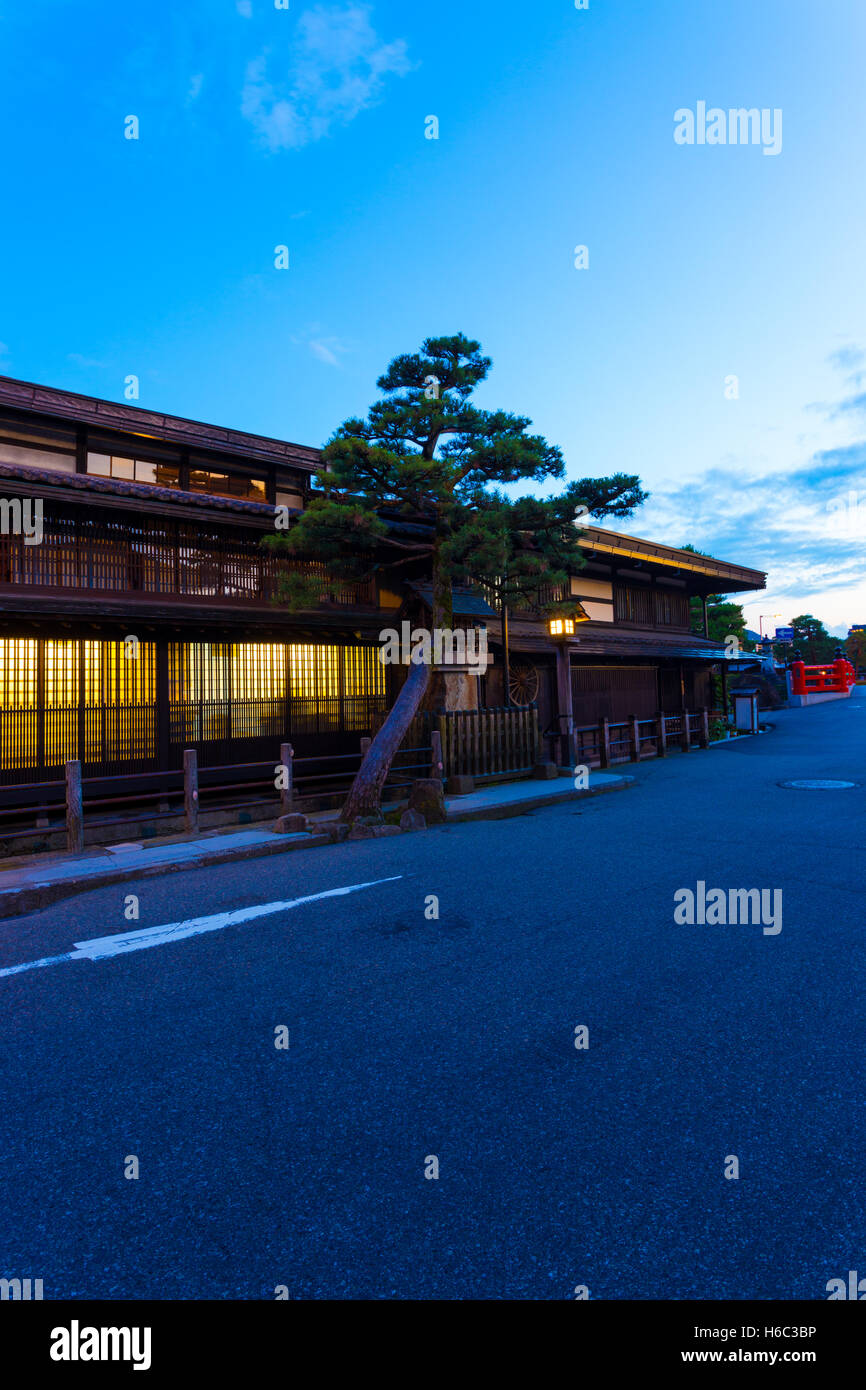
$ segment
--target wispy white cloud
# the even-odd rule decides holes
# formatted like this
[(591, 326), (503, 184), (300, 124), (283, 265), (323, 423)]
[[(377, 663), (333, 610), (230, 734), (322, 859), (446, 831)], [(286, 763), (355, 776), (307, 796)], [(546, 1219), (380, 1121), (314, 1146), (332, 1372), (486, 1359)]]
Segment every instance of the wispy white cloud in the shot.
[(337, 338), (328, 338), (326, 339), (312, 339), (309, 344), (311, 352), (320, 360), (332, 366), (340, 366), (339, 357), (348, 350)]
[(341, 367), (341, 358), (355, 350), (352, 344), (335, 335), (329, 335), (325, 330), (325, 325), (316, 321), (310, 321), (303, 325), (298, 333), (289, 334), (288, 340), (291, 344), (308, 351), (319, 360), (330, 366)]
[(252, 18), (252, 5), (251, 0), (237, 0), (236, 7), (237, 13), (244, 18)]
[(388, 76), (403, 76), (412, 69), (404, 39), (384, 43), (373, 28), (368, 6), (352, 4), (337, 8), (318, 7), (304, 12), (297, 24), (295, 45), (281, 72), (274, 76), (273, 70), (277, 65), (269, 48), (248, 64), (240, 109), (244, 118), (250, 121), (261, 143), (272, 152), (300, 147), (327, 136), (334, 126), (347, 124), (381, 99)]
[[(855, 437), (852, 442), (830, 448), (817, 448), (802, 465), (783, 470), (768, 470), (757, 455), (748, 461), (730, 459), (695, 478), (654, 487), (649, 501), (624, 529), (643, 535), (664, 537), (674, 544), (690, 543), (714, 556), (768, 571), (767, 590), (756, 597), (741, 596), (751, 626), (757, 627), (758, 614), (781, 612), (785, 621), (804, 612), (813, 612), (836, 635), (844, 635), (851, 622), (866, 621), (866, 569), (862, 560), (866, 549), (866, 439)], [(856, 425), (866, 413), (866, 397), (855, 393), (838, 402), (810, 407), (832, 420), (847, 416)], [(847, 347), (832, 355), (831, 364), (844, 375), (866, 355), (857, 347)]]
[(67, 360), (79, 366), (86, 368), (92, 368), (107, 369), (108, 364), (102, 361), (90, 358), (77, 352), (67, 353)]
[(855, 345), (850, 344), (842, 347), (829, 354), (827, 360), (831, 365), (841, 370), (851, 370), (861, 366), (866, 358), (866, 353), (860, 348)]
[(197, 99), (201, 92), (204, 80), (204, 74), (199, 73), (193, 75), (190, 80), (187, 96), (187, 105)]
[(809, 610), (841, 633), (866, 610), (866, 577), (862, 560), (866, 543), (866, 443), (847, 448), (816, 455), (805, 469), (768, 473), (744, 466), (722, 466), (679, 484), (655, 489), (631, 528), (638, 534), (669, 537), (672, 544), (690, 543), (718, 558), (744, 564), (768, 572), (767, 592), (754, 599), (744, 594), (747, 612), (783, 611), (787, 619)]

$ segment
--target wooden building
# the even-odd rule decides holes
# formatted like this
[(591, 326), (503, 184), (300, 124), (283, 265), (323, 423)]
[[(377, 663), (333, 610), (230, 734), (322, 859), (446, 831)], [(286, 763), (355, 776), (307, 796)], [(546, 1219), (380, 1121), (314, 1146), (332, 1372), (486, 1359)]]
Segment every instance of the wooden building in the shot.
[[(738, 666), (730, 651), (707, 636), (707, 598), (712, 594), (732, 594), (763, 589), (765, 573), (591, 525), (582, 532), (581, 548), (586, 560), (585, 568), (570, 580), (570, 590), (550, 590), (549, 600), (577, 599), (587, 618), (575, 624), (573, 635), (552, 643), (542, 614), (511, 613), (508, 628), (511, 700), (536, 702), (542, 736), (549, 740), (549, 754), (567, 762), (566, 744), (573, 727), (589, 726), (604, 718), (614, 722), (631, 718), (650, 719), (660, 710), (670, 714), (712, 706), (711, 676), (714, 669)], [(505, 661), (495, 661), (486, 683), (485, 699), (494, 704), (505, 699)], [(502, 623), (497, 619), (488, 626), (494, 653), (502, 651)], [(693, 630), (690, 612), (692, 599), (699, 599), (699, 632)]]
[[(322, 588), (318, 607), (299, 615), (276, 603), (287, 558), (263, 548), (261, 539), (275, 528), (276, 508), (301, 509), (308, 496), (319, 453), (314, 449), (0, 377), (0, 805), (61, 777), (66, 760), (80, 758), (85, 777), (145, 785), (148, 775), (181, 768), (184, 748), (196, 748), (203, 769), (276, 759), (281, 740), (290, 739), (301, 757), (355, 751), (389, 706), (387, 671), (378, 660), (378, 634), (402, 612), (409, 586), (396, 579), (350, 585), (333, 581), (323, 566), (304, 566)], [(543, 617), (515, 613), (511, 619), (512, 699), (538, 702), (542, 731), (552, 741), (584, 718), (707, 704), (709, 670), (725, 653), (689, 629), (689, 596), (761, 588), (763, 574), (596, 528), (585, 532), (586, 568), (570, 585), (590, 618), (565, 645), (552, 642)], [(480, 688), (482, 702), (504, 704), (502, 633), (499, 618), (483, 603), (474, 618), (487, 623), (495, 660)]]

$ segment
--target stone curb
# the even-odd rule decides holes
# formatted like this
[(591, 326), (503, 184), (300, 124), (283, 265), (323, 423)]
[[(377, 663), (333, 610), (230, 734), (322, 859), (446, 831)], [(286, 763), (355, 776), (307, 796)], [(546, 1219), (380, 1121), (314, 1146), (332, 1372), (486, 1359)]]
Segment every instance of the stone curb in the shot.
[(28, 914), (73, 896), (95, 889), (136, 879), (161, 876), (166, 874), (326, 845), (331, 843), (330, 836), (306, 834), (282, 837), (279, 843), (267, 843), (205, 853), (177, 862), (164, 862), (148, 866), (108, 869), (101, 873), (66, 879), (55, 883), (34, 884), (26, 887), (0, 890), (0, 920)]
[[(96, 889), (137, 879), (153, 877), (225, 863), (234, 862), (334, 844), (328, 834), (299, 833), (281, 837), (279, 841), (205, 852), (181, 861), (112, 868), (78, 877), (0, 891), (0, 920), (29, 914), (68, 898)], [(470, 808), (465, 810), (453, 809), (448, 812), (446, 822), (450, 824), (481, 820), (496, 820), (514, 817), (529, 811), (564, 802), (626, 789), (634, 783), (634, 778), (621, 775), (615, 785), (580, 791), (570, 788), (557, 793), (528, 798), (499, 806)], [(336, 843), (357, 843), (350, 840)]]
[(463, 823), (476, 820), (495, 820), (515, 817), (525, 812), (568, 801), (588, 798), (628, 789), (635, 784), (635, 778), (629, 776), (616, 774), (605, 774), (618, 777), (617, 783), (607, 786), (579, 791), (572, 788), (554, 794), (529, 798), (500, 806), (471, 808), (464, 811), (452, 809), (447, 812), (447, 823)]

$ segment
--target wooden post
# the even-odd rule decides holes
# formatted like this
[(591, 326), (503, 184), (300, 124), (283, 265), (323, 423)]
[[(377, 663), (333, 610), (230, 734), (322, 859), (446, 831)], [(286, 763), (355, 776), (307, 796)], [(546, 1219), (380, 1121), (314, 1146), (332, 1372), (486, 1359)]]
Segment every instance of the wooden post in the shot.
[(503, 675), (504, 693), (504, 703), (507, 707), (512, 703), (510, 693), (510, 662), (509, 639), (509, 614), (507, 605), (503, 602), (501, 608), (501, 628), (503, 648), (504, 671)]
[(285, 784), (280, 790), (280, 812), (283, 816), (291, 813), (293, 800), (293, 746), (289, 743), (280, 743), (280, 766), (286, 769)]
[(572, 736), (574, 724), (573, 715), (573, 701), (570, 652), (567, 644), (559, 643), (556, 649), (556, 696), (557, 716), (560, 736), (557, 741), (556, 762), (561, 765), (567, 763), (572, 745)]
[(701, 712), (701, 747), (706, 750), (710, 745), (709, 725), (709, 713), (708, 708), (704, 706)]
[(657, 756), (664, 757), (667, 755), (667, 738), (665, 716), (663, 712), (659, 712), (656, 717), (657, 735)]
[(606, 717), (599, 720), (599, 748), (600, 766), (607, 769), (610, 765), (610, 741), (609, 722)]
[(80, 855), (84, 847), (84, 832), (81, 764), (80, 760), (69, 760), (65, 765), (66, 799), (67, 852)]
[(372, 743), (372, 739), (368, 736), (360, 738), (360, 744), (362, 763), (366, 756)]
[(196, 749), (186, 749), (183, 756), (185, 829), (189, 834), (198, 831), (199, 804), (197, 754)]
[(640, 734), (638, 720), (633, 714), (630, 718), (631, 746), (631, 756), (633, 762), (640, 762)]
[(169, 644), (167, 639), (159, 638), (156, 644), (156, 699), (155, 703), (157, 768), (164, 772), (169, 770), (171, 753), (170, 742), (170, 689), (169, 666)]
[(688, 710), (684, 708), (682, 716), (683, 724), (682, 746), (685, 753), (691, 752), (691, 742), (690, 715)]
[[(444, 716), (440, 714), (435, 714), (436, 729), (432, 733), (438, 735), (438, 739), (442, 769), (441, 776), (445, 779), (447, 772), (449, 753)], [(434, 749), (436, 745), (431, 734), (431, 743)], [(431, 775), (436, 776), (435, 770), (431, 769)], [(435, 763), (435, 754), (433, 760)]]
[(432, 731), (431, 738), (431, 777), (442, 779), (444, 778), (444, 764), (441, 733), (438, 728)]

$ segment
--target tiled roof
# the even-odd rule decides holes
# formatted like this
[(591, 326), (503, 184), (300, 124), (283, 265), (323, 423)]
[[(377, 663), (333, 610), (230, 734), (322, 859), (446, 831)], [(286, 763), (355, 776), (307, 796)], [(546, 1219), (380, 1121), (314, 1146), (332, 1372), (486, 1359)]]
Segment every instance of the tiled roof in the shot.
[(25, 482), (33, 481), (49, 486), (117, 497), (123, 496), (135, 499), (189, 505), (259, 517), (274, 517), (274, 508), (271, 504), (168, 488), (162, 486), (101, 477), (88, 474), (69, 473), (0, 461), (0, 478), (12, 478)]
[(281, 440), (208, 424), (145, 409), (125, 403), (113, 402), (0, 376), (0, 404), (34, 413), (57, 416), (63, 419), (104, 429), (127, 432), (197, 448), (295, 466), (311, 471), (319, 466), (320, 450)]
[[(455, 617), (477, 617), (481, 618), (496, 617), (496, 612), (482, 595), (476, 591), (455, 586), (452, 591), (452, 610)], [(419, 596), (429, 609), (432, 604), (432, 584), (410, 583), (409, 588)]]
[[(718, 662), (728, 660), (726, 649), (713, 641), (687, 632), (670, 632), (657, 629), (631, 629), (590, 621), (576, 625), (574, 643), (570, 644), (571, 655), (576, 658), (601, 657), (614, 659), (661, 658)], [(513, 617), (509, 623), (509, 648), (516, 651), (551, 653), (553, 643), (542, 623)], [(489, 640), (501, 643), (501, 624), (497, 621), (488, 625)]]
[(587, 526), (581, 530), (579, 538), (580, 547), (589, 558), (598, 558), (614, 562), (628, 559), (636, 564), (661, 568), (668, 573), (683, 573), (701, 577), (705, 580), (718, 581), (719, 592), (729, 592), (764, 589), (766, 582), (765, 572), (702, 555), (698, 553), (594, 526)]

